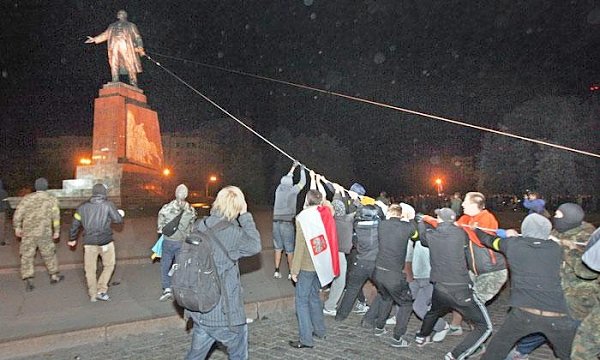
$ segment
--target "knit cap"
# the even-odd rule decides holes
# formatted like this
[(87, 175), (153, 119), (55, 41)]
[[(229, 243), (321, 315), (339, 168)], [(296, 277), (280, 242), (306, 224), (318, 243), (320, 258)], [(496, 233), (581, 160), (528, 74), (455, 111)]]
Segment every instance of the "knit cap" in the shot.
[(35, 187), (36, 191), (44, 191), (48, 189), (48, 180), (42, 177), (35, 180)]

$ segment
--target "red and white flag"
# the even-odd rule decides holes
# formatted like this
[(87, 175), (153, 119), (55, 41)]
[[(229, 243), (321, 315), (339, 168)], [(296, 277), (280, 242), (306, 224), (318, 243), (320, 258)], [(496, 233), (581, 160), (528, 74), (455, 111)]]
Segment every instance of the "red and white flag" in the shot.
[(334, 219), (329, 208), (325, 206), (308, 207), (295, 217), (302, 229), (308, 249), (320, 282), (322, 287), (328, 284), (339, 274), (339, 258), (337, 233)]

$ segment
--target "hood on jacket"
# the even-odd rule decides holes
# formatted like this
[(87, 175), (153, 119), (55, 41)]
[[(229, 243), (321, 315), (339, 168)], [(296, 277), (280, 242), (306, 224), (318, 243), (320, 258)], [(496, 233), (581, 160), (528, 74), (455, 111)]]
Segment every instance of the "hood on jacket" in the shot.
[(92, 196), (102, 196), (106, 197), (107, 195), (107, 189), (105, 185), (101, 183), (98, 183), (94, 185), (92, 189)]
[(398, 205), (401, 207), (402, 211), (402, 215), (406, 215), (404, 216), (409, 220), (413, 220), (415, 217), (415, 209), (410, 205), (402, 202)]
[(527, 216), (526, 216), (521, 225), (521, 232), (523, 237), (535, 238), (536, 239), (548, 240), (552, 229), (552, 224), (548, 219), (541, 215), (536, 213), (533, 213)]
[(289, 174), (286, 174), (281, 178), (280, 183), (283, 185), (292, 186), (293, 184), (293, 176)]
[(186, 185), (182, 184), (181, 184), (176, 187), (175, 195), (176, 199), (182, 201), (186, 199), (188, 195), (188, 189)]
[(553, 217), (552, 221), (555, 228), (558, 232), (563, 233), (567, 231), (577, 227), (581, 225), (585, 215), (583, 209), (578, 204), (572, 203), (566, 203), (559, 206), (557, 210), (562, 213), (562, 217)]

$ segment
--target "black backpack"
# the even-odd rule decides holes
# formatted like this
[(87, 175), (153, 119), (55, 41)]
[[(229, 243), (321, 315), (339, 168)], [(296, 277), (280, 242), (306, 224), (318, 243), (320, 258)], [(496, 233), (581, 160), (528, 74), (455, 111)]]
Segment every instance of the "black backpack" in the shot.
[(167, 235), (165, 236), (169, 237), (175, 234), (179, 227), (179, 224), (181, 220), (184, 210), (182, 210), (179, 214), (168, 222), (162, 229), (162, 234)]
[(380, 220), (385, 218), (382, 212), (381, 208), (375, 205), (364, 205), (359, 208), (355, 216), (355, 220), (360, 221), (375, 221)]
[(211, 228), (207, 227), (206, 231), (193, 230), (183, 243), (180, 250), (176, 255), (175, 261), (170, 271), (173, 294), (176, 301), (180, 306), (190, 311), (206, 313), (210, 311), (218, 304), (223, 292), (222, 283), (217, 271), (214, 261), (212, 244), (216, 243), (229, 258), (226, 250), (213, 232), (223, 229), (231, 225), (228, 221), (222, 221)]

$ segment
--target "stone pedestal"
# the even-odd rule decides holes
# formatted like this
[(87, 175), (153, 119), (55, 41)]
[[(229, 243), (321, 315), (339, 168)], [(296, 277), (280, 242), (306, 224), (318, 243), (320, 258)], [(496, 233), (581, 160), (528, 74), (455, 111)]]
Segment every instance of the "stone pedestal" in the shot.
[(122, 206), (129, 207), (145, 206), (152, 202), (160, 203), (164, 202), (162, 185), (163, 151), (157, 113), (149, 108), (142, 90), (123, 83), (118, 82), (105, 84), (95, 100), (92, 157), (92, 165), (78, 166), (75, 180), (63, 182), (63, 189), (74, 191), (102, 181), (109, 189), (109, 197)]
[[(78, 166), (76, 170), (76, 179), (63, 180), (63, 188), (48, 190), (59, 199), (60, 208), (75, 208), (91, 197), (93, 185), (100, 182), (108, 186), (108, 197), (118, 206), (126, 208), (150, 207), (162, 204), (168, 200), (162, 187), (163, 151), (157, 113), (149, 107), (142, 90), (123, 83), (118, 82), (105, 84), (99, 92), (99, 97), (95, 99), (92, 158), (92, 165)], [(7, 199), (11, 207), (15, 208), (20, 201), (21, 197), (12, 197)]]

